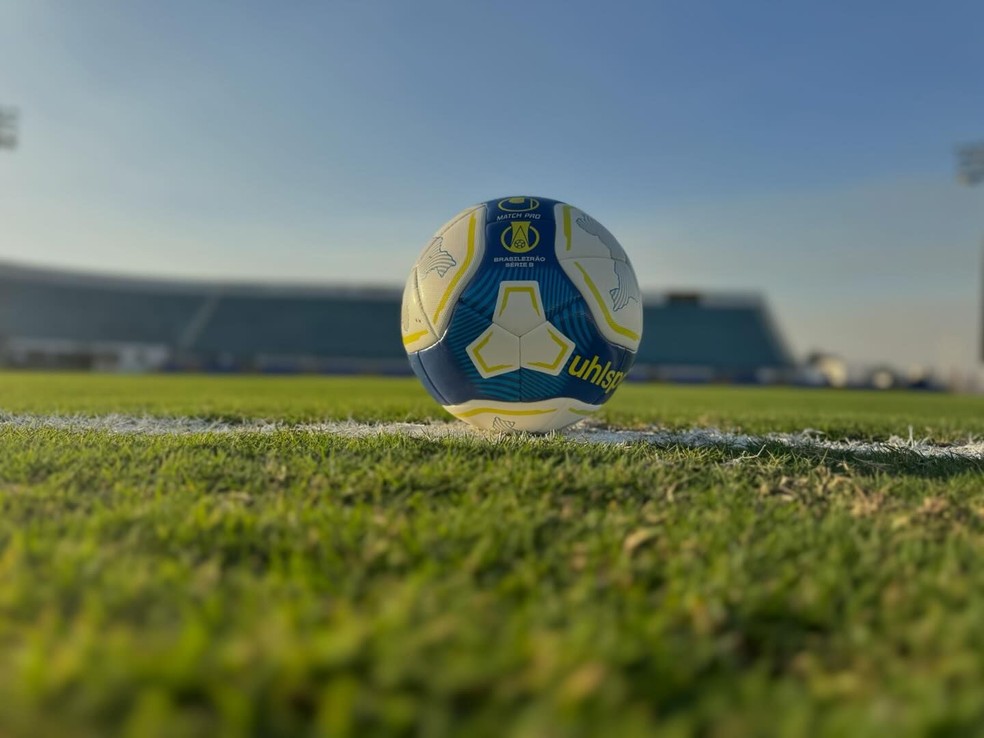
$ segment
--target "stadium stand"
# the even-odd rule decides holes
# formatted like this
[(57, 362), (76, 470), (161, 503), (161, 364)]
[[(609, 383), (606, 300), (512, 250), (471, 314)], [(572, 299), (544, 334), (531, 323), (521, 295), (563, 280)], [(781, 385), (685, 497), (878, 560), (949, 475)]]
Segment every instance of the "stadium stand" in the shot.
[(793, 367), (793, 361), (763, 301), (753, 296), (707, 295), (688, 293), (649, 298), (644, 306), (644, 335), (637, 358), (638, 372), (652, 378), (680, 381), (774, 382), (786, 379)]
[[(399, 336), (400, 290), (386, 288), (285, 286), (161, 280), (95, 275), (0, 263), (0, 363), (10, 366), (73, 368), (133, 371), (165, 370), (410, 373)], [(648, 297), (644, 309), (645, 331), (635, 370), (636, 377), (677, 381), (718, 381), (749, 382), (780, 381), (788, 377), (794, 363), (762, 300), (755, 298), (690, 293)]]

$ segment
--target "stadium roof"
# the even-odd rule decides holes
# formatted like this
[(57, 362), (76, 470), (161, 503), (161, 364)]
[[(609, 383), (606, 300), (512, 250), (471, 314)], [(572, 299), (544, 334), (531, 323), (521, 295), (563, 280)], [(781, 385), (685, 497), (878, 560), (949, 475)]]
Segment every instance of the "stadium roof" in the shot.
[(67, 286), (114, 291), (136, 291), (148, 293), (187, 294), (196, 295), (218, 293), (235, 296), (351, 297), (387, 299), (401, 296), (401, 288), (376, 285), (274, 282), (183, 278), (159, 278), (52, 268), (11, 262), (0, 260), (0, 278), (53, 286)]

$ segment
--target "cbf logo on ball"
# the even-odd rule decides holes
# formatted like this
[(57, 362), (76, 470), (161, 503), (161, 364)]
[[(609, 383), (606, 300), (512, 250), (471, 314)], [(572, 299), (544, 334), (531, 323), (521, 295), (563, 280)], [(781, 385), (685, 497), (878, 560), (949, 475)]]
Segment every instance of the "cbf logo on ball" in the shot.
[(584, 212), (563, 202), (534, 197), (507, 197), (475, 205), (456, 215), (433, 236), (412, 270), (403, 296), (402, 335), (412, 368), (430, 394), (453, 415), (485, 430), (541, 432), (563, 428), (596, 412), (622, 382), (633, 364), (642, 333), (642, 304), (635, 274), (622, 247), (607, 229)]
[(503, 231), (500, 240), (503, 247), (512, 253), (522, 254), (533, 250), (539, 243), (540, 236), (538, 230), (528, 221), (511, 221), (507, 229)]

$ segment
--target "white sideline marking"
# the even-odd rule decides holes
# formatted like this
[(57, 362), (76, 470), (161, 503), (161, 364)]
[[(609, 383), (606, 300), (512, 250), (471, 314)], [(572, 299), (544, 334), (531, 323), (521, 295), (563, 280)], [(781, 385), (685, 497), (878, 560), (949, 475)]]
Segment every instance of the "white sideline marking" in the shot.
[[(184, 435), (202, 433), (268, 433), (282, 431), (319, 433), (354, 438), (396, 435), (427, 439), (466, 438), (500, 441), (506, 437), (479, 431), (461, 423), (436, 422), (430, 423), (365, 423), (353, 421), (329, 421), (321, 423), (293, 424), (258, 421), (235, 423), (193, 418), (162, 418), (146, 416), (110, 415), (105, 416), (8, 414), (0, 413), (0, 428), (55, 429), (82, 433), (94, 431), (151, 435)], [(752, 452), (760, 450), (768, 443), (777, 443), (792, 448), (831, 450), (863, 456), (903, 452), (926, 458), (954, 458), (984, 461), (984, 440), (969, 439), (965, 442), (946, 445), (915, 439), (910, 428), (908, 438), (893, 436), (886, 441), (874, 442), (846, 439), (830, 439), (818, 431), (806, 430), (795, 433), (773, 433), (761, 436), (727, 432), (711, 428), (683, 430), (656, 429), (646, 430), (623, 430), (583, 425), (546, 437), (559, 437), (582, 443), (618, 445), (650, 444), (659, 447), (681, 446), (691, 448), (723, 447)]]

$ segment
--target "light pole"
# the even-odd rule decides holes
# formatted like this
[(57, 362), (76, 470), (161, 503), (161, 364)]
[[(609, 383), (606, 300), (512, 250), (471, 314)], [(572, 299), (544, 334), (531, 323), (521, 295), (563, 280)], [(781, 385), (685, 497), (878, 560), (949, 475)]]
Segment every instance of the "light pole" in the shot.
[(0, 149), (14, 149), (17, 145), (17, 134), (18, 112), (15, 108), (5, 107), (0, 107)]
[[(963, 184), (970, 186), (984, 183), (984, 140), (976, 143), (961, 145), (956, 149), (958, 168), (958, 180)], [(982, 245), (981, 321), (980, 358), (984, 362), (984, 245)]]
[[(5, 149), (14, 149), (17, 145), (17, 132), (18, 114), (16, 109), (7, 107), (0, 106), (0, 150)], [(5, 348), (6, 340), (4, 334), (0, 331), (0, 365), (5, 364)]]
[(956, 151), (958, 163), (958, 180), (963, 184), (971, 186), (984, 182), (984, 141), (959, 146)]

